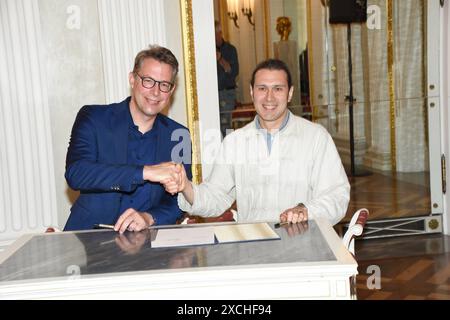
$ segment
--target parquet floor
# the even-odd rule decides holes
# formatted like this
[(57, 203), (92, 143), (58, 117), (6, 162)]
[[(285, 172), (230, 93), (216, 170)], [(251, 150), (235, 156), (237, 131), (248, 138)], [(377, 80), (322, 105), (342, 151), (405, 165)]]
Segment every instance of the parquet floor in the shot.
[[(450, 236), (436, 234), (393, 238), (356, 240), (356, 259), (359, 264), (356, 288), (358, 299), (363, 300), (450, 300)], [(375, 277), (378, 269), (380, 277)]]
[(429, 215), (431, 211), (429, 180), (429, 172), (417, 173), (398, 173), (394, 175), (387, 173), (379, 173), (373, 172), (371, 175), (362, 177), (350, 177), (349, 179), (351, 186), (351, 194), (349, 206), (346, 216), (342, 221), (344, 223), (350, 220), (354, 212), (361, 208), (367, 208), (370, 212), (369, 220), (376, 220), (392, 218), (399, 218)]
[[(357, 296), (359, 300), (450, 300), (450, 236), (439, 234), (431, 235), (409, 236), (379, 239), (365, 239), (356, 241), (356, 258), (359, 272), (356, 283)], [(429, 215), (431, 211), (431, 204), (428, 172), (416, 173), (402, 173), (392, 174), (373, 171), (371, 175), (360, 177), (348, 177), (351, 184), (351, 197), (348, 211), (342, 223), (348, 222), (355, 211), (361, 208), (368, 208), (370, 212), (369, 220), (378, 220)]]

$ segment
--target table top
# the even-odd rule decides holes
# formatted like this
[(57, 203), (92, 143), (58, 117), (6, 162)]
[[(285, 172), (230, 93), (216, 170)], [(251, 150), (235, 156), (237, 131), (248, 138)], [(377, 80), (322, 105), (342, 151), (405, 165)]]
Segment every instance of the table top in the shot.
[[(321, 220), (312, 220), (302, 224), (292, 225), (274, 229), (281, 239), (170, 248), (151, 248), (151, 242), (157, 228), (137, 233), (127, 232), (121, 235), (111, 230), (99, 230), (26, 235), (19, 239), (0, 256), (0, 286), (13, 281), (26, 281), (39, 279), (68, 277), (75, 272), (83, 276), (121, 274), (128, 272), (159, 272), (209, 269), (214, 268), (242, 268), (260, 266), (273, 266), (299, 264), (338, 263), (357, 264), (349, 254), (342, 251), (344, 247), (336, 233), (333, 234), (331, 225), (323, 226)], [(200, 228), (209, 224), (167, 226), (163, 228), (173, 227)], [(336, 252), (340, 255), (344, 254), (344, 260), (336, 256)], [(274, 223), (268, 223), (272, 228)]]

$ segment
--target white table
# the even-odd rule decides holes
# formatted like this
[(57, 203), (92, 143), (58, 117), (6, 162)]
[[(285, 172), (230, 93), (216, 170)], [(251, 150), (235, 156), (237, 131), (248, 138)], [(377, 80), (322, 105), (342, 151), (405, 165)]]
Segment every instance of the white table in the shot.
[[(274, 240), (174, 248), (150, 248), (150, 233), (119, 235), (112, 231), (100, 230), (46, 234), (31, 234), (23, 236), (0, 255), (0, 299), (166, 299), (171, 300), (188, 299), (353, 299), (349, 278), (357, 274), (357, 264), (327, 220), (309, 221), (306, 231), (296, 235), (290, 235), (284, 227), (274, 230), (281, 236), (281, 240)], [(203, 227), (199, 224), (181, 227)]]

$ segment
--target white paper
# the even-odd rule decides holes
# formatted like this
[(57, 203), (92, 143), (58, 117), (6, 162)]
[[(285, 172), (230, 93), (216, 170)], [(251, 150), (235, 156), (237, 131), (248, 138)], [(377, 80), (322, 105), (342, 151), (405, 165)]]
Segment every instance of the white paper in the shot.
[(230, 225), (218, 226), (214, 227), (214, 232), (219, 243), (236, 242), (248, 241), (265, 240), (280, 239), (280, 236), (266, 223), (251, 223), (249, 224), (242, 224)]
[(182, 246), (197, 245), (214, 244), (215, 240), (214, 235), (214, 227), (189, 227), (187, 228), (181, 228), (159, 229), (158, 230), (156, 237), (151, 243), (151, 248), (168, 247), (175, 247)]

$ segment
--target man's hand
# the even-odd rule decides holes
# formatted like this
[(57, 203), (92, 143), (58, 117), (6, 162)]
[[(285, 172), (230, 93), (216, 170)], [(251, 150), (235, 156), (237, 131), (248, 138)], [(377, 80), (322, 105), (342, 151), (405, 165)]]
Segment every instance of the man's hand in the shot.
[(175, 170), (176, 174), (178, 175), (177, 178), (168, 178), (160, 182), (164, 185), (165, 190), (169, 193), (173, 195), (176, 193), (182, 192), (186, 200), (192, 205), (194, 198), (194, 194), (193, 187), (191, 182), (188, 178), (184, 166), (181, 164), (177, 164)]
[(176, 174), (176, 178), (171, 177), (163, 180), (159, 182), (164, 185), (165, 191), (173, 195), (183, 190), (185, 187), (186, 182), (187, 178), (185, 170), (183, 165), (181, 164), (176, 164), (175, 167), (174, 171)]
[(171, 179), (175, 181), (179, 181), (179, 167), (177, 170), (177, 164), (173, 162), (165, 162), (155, 165), (148, 165), (144, 166), (143, 175), (143, 179), (149, 181), (156, 182), (160, 182), (164, 180), (168, 180)]
[(157, 165), (149, 166), (144, 166), (144, 171), (143, 175), (145, 180), (148, 180), (154, 182), (158, 182), (162, 184), (167, 192), (173, 195), (179, 192), (182, 192), (190, 182), (189, 181), (183, 164), (179, 164), (172, 162), (165, 162)]
[(161, 182), (164, 186), (165, 190), (172, 195), (179, 192), (183, 192), (186, 188), (186, 187), (190, 182), (187, 176), (184, 166), (181, 164), (177, 164), (175, 170), (178, 175), (178, 179), (176, 180), (170, 178), (162, 181)]
[(300, 204), (295, 207), (286, 210), (282, 213), (280, 215), (280, 221), (283, 222), (288, 222), (292, 223), (303, 222), (308, 220), (308, 209), (302, 204)]
[(217, 60), (218, 62), (223, 68), (226, 73), (230, 73), (231, 71), (231, 65), (228, 61), (224, 59), (220, 53), (218, 54), (216, 54)]
[(149, 213), (145, 212), (139, 212), (132, 208), (128, 208), (130, 209), (125, 210), (123, 214), (119, 218), (114, 226), (114, 230), (119, 232), (121, 234), (125, 232), (125, 230), (132, 231), (136, 231), (138, 232), (147, 228), (155, 223), (154, 219)]

